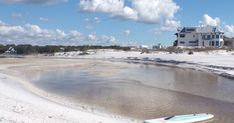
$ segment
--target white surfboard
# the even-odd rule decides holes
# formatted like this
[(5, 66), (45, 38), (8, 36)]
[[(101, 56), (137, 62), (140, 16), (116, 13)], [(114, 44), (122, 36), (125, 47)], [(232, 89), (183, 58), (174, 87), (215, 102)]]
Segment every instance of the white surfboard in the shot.
[(204, 113), (200, 114), (196, 114), (182, 115), (178, 115), (167, 117), (160, 118), (156, 119), (149, 120), (145, 120), (144, 123), (191, 123), (205, 121), (212, 119), (214, 116), (215, 115)]

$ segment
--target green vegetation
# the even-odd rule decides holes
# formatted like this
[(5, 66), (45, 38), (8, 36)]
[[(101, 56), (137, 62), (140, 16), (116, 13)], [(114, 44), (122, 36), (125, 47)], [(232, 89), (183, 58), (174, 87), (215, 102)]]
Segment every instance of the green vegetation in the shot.
[(78, 51), (86, 51), (92, 49), (92, 50), (101, 49), (111, 49), (120, 50), (129, 51), (130, 49), (130, 47), (123, 47), (115, 45), (113, 46), (101, 46), (97, 45), (93, 46), (88, 45), (78, 46), (63, 46), (55, 45), (37, 46), (33, 46), (29, 44), (17, 45), (11, 44), (5, 45), (1, 45), (0, 43), (0, 54), (4, 53), (11, 47), (15, 49), (17, 54), (22, 55), (37, 54), (50, 53), (61, 52)]
[(4, 53), (7, 49), (5, 46), (0, 44), (0, 53)]

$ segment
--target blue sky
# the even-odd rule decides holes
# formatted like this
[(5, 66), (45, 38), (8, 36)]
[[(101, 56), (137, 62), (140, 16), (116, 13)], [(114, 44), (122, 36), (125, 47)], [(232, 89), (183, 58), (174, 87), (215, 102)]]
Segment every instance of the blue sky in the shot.
[[(205, 25), (218, 26), (224, 30), (228, 36), (233, 36), (234, 32), (234, 16), (232, 13), (234, 2), (233, 0), (225, 0), (225, 2), (220, 0), (165, 0), (132, 0), (127, 1), (117, 0), (104, 0), (107, 3), (101, 2), (102, 0), (83, 0), (83, 4), (78, 0), (18, 0), (17, 2), (14, 0), (3, 0), (0, 3), (0, 43), (6, 44), (9, 43), (27, 43), (44, 45), (42, 44), (63, 44), (67, 45), (98, 44), (107, 44), (136, 45), (145, 44), (150, 45), (160, 43), (167, 45), (171, 45), (175, 38), (174, 34), (177, 27), (186, 26), (192, 26)], [(96, 2), (101, 7), (97, 8), (92, 2)], [(121, 1), (125, 5), (122, 6), (122, 4), (118, 2)], [(127, 5), (128, 11), (125, 11)]]

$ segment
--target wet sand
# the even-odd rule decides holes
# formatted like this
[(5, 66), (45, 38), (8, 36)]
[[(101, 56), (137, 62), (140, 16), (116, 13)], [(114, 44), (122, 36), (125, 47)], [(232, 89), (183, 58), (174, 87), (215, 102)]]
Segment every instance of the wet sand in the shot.
[(106, 62), (108, 61), (80, 60), (46, 59), (19, 59), (12, 61), (6, 60), (3, 64), (11, 64), (13, 65), (9, 70), (4, 72), (23, 77), (31, 82), (36, 86), (44, 90), (61, 96), (68, 99), (75, 104), (85, 104), (95, 110), (116, 114), (142, 120), (178, 114), (201, 113), (206, 112), (215, 114), (215, 118), (211, 123), (232, 123), (234, 120), (233, 116), (234, 112), (234, 81), (212, 74), (199, 71), (184, 69), (166, 67), (146, 65)]

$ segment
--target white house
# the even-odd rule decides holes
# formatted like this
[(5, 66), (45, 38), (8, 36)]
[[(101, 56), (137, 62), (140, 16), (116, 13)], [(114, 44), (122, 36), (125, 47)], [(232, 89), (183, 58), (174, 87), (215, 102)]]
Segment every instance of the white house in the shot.
[(205, 27), (185, 27), (180, 30), (175, 34), (177, 37), (177, 46), (194, 47), (221, 47), (224, 45), (224, 41), (223, 38), (224, 32), (223, 32), (217, 27), (207, 26), (203, 26)]
[(7, 51), (4, 52), (7, 54), (14, 54), (18, 52), (12, 47), (9, 47)]

